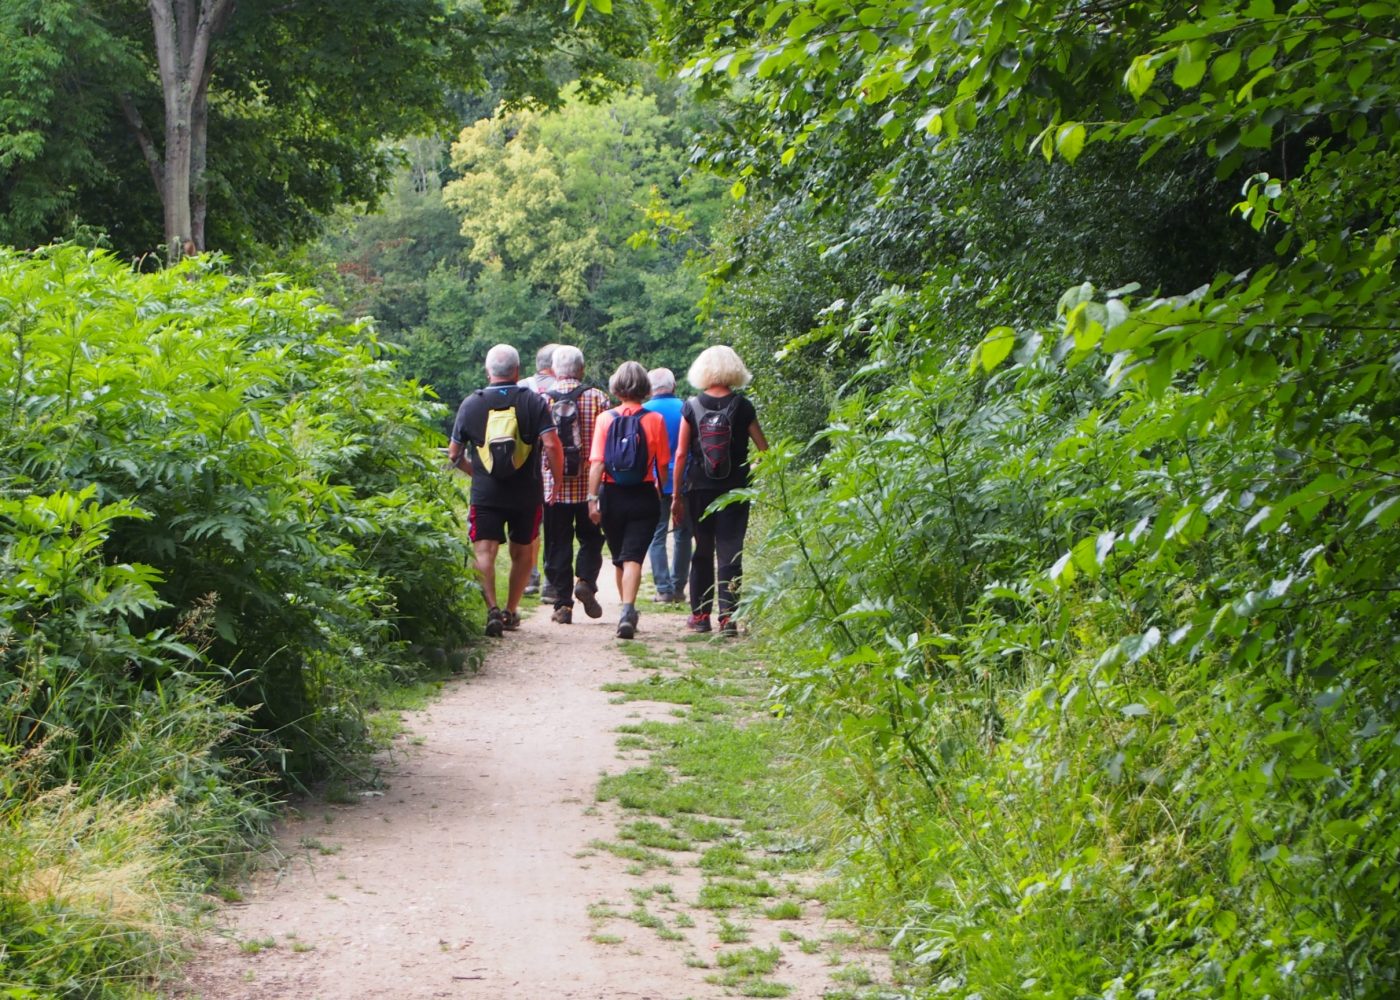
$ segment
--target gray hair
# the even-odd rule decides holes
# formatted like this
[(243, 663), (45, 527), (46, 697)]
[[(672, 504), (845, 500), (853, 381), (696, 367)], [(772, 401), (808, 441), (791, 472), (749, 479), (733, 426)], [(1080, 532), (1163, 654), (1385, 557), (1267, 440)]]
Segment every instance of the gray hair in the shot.
[(674, 374), (668, 367), (659, 367), (649, 372), (649, 379), (652, 396), (673, 393), (676, 387), (676, 380)]
[(554, 357), (560, 345), (553, 343), (549, 343), (538, 349), (536, 356), (536, 371), (543, 371), (547, 369), (553, 370), (554, 366)]
[(553, 354), (553, 370), (556, 377), (562, 379), (576, 379), (582, 376), (584, 369), (584, 355), (580, 349), (571, 345), (558, 345)]
[(643, 401), (649, 396), (650, 385), (647, 370), (636, 361), (627, 361), (622, 363), (610, 379), (609, 386), (610, 392), (621, 400), (639, 402)]
[(506, 344), (497, 344), (490, 349), (486, 355), (485, 368), (489, 377), (501, 379), (515, 379), (519, 372), (519, 354), (513, 346)]

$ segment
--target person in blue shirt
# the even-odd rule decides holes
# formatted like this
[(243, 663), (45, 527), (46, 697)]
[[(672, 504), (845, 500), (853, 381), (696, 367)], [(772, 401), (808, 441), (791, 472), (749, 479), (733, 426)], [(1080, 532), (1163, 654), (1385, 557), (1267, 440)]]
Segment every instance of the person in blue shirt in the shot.
[[(649, 550), (649, 558), (658, 601), (669, 603), (682, 603), (692, 554), (692, 537), (688, 519), (682, 519), (680, 524), (672, 530), (671, 499), (677, 485), (667, 475), (664, 479), (662, 511)], [(652, 396), (644, 405), (644, 409), (659, 413), (664, 418), (672, 452), (676, 446), (684, 403), (675, 395), (676, 379), (671, 369), (660, 367), (648, 372)], [(672, 536), (673, 546), (668, 560), (667, 534)]]

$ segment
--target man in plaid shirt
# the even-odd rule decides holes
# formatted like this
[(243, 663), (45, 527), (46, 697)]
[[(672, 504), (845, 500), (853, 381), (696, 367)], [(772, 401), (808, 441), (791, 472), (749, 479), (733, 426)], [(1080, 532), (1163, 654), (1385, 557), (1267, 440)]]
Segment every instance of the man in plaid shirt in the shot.
[[(556, 385), (544, 394), (553, 409), (556, 422), (565, 421), (558, 434), (566, 450), (565, 474), (557, 480), (545, 469), (545, 495), (553, 500), (545, 505), (543, 525), (546, 579), (555, 596), (552, 621), (562, 624), (572, 623), (573, 598), (578, 597), (589, 617), (600, 618), (603, 611), (596, 598), (597, 582), (602, 565), (603, 532), (590, 518), (588, 508), (589, 456), (597, 415), (611, 405), (607, 394), (596, 388), (581, 385), (585, 357), (577, 347), (566, 345), (557, 347), (552, 358)], [(570, 455), (575, 445), (579, 448), (576, 460)], [(579, 548), (575, 559), (575, 539)]]

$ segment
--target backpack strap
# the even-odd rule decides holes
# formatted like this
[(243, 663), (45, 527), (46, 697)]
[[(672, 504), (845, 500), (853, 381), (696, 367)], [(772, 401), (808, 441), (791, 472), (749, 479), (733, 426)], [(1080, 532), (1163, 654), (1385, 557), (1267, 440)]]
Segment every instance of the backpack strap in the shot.
[(552, 400), (556, 402), (562, 402), (566, 400), (576, 402), (581, 398), (582, 394), (590, 388), (587, 384), (581, 383), (573, 389), (568, 391), (562, 391), (555, 389), (548, 390), (545, 394)]
[[(481, 397), (487, 402), (491, 409), (504, 409), (514, 405), (524, 388), (518, 385), (504, 386), (488, 386), (477, 389), (474, 394)], [(487, 394), (498, 393), (503, 389), (515, 389), (514, 393), (507, 395), (505, 402), (498, 405)]]

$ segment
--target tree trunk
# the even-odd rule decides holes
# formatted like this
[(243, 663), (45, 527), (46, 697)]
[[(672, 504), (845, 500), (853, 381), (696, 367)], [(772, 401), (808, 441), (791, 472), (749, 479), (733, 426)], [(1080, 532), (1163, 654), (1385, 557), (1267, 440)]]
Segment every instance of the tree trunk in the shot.
[(208, 93), (212, 69), (211, 49), (214, 38), (221, 32), (233, 7), (234, 0), (149, 0), (164, 110), (164, 141), (162, 170), (153, 172), (162, 199), (164, 236), (167, 259), (171, 264), (183, 256), (205, 250)]

